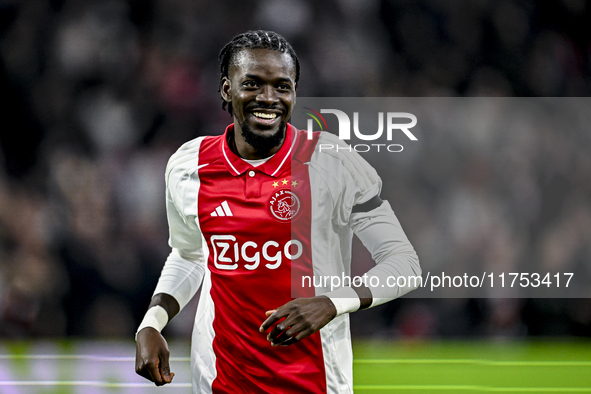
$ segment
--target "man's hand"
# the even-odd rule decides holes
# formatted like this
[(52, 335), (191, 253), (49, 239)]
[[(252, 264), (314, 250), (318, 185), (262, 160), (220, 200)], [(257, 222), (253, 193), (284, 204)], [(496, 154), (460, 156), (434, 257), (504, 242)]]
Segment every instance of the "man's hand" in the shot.
[(290, 345), (314, 333), (319, 330), (332, 320), (336, 315), (336, 308), (330, 299), (325, 296), (319, 296), (310, 298), (300, 298), (293, 300), (274, 310), (266, 311), (267, 318), (260, 327), (259, 331), (263, 332), (270, 328), (273, 324), (277, 323), (268, 335), (267, 340), (271, 342), (272, 346), (285, 346)]
[(155, 329), (151, 327), (146, 327), (138, 332), (136, 343), (136, 373), (160, 386), (171, 382), (175, 374), (170, 372), (169, 361), (170, 352), (166, 341), (162, 335)]

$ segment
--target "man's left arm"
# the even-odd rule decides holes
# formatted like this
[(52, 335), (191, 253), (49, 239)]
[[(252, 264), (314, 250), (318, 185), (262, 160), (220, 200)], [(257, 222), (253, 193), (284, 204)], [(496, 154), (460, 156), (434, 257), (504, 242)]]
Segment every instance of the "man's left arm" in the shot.
[(371, 254), (376, 266), (369, 270), (364, 276), (364, 283), (371, 294), (371, 303), (366, 307), (373, 307), (400, 297), (417, 288), (420, 283), (419, 279), (422, 273), (417, 255), (401, 226), (388, 201), (382, 201), (377, 197), (380, 202), (377, 207), (367, 210), (354, 208), (350, 221), (350, 225), (354, 232)]
[(366, 279), (358, 287), (344, 287), (319, 296), (308, 298), (299, 298), (289, 302), (276, 310), (267, 312), (267, 319), (260, 328), (261, 333), (279, 321), (266, 337), (274, 346), (294, 343), (316, 332), (336, 317), (346, 313), (379, 305), (404, 295), (417, 287), (421, 271), (417, 255), (405, 234), (389, 203), (376, 196), (367, 202), (353, 207), (349, 224), (355, 233), (370, 252), (377, 265), (362, 276)]

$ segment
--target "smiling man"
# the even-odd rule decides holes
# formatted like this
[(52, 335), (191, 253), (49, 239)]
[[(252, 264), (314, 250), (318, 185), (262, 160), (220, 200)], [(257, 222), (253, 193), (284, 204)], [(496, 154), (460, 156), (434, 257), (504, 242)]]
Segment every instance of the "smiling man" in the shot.
[(223, 100), (228, 103), (230, 112), (235, 118), (233, 145), (232, 146), (241, 157), (247, 159), (263, 159), (271, 156), (277, 152), (282, 145), (286, 132), (286, 126), (291, 114), (291, 110), (295, 102), (296, 87), (295, 62), (288, 53), (261, 48), (241, 51), (232, 56), (229, 66), (229, 74), (222, 77), (221, 86), (221, 92)]
[[(220, 53), (222, 107), (230, 112), (234, 121), (221, 136), (201, 137), (186, 143), (171, 157), (166, 170), (167, 210), (172, 251), (165, 264), (147, 313), (136, 334), (136, 372), (158, 385), (170, 383), (174, 375), (169, 368), (169, 350), (160, 331), (188, 302), (201, 286), (201, 293), (192, 339), (192, 384), (194, 393), (352, 393), (352, 359), (348, 313), (392, 300), (412, 290), (415, 286), (388, 286), (392, 278), (417, 276), (421, 273), (417, 257), (388, 203), (380, 199), (381, 181), (374, 169), (357, 154), (346, 150), (346, 145), (331, 134), (302, 132), (289, 124), (299, 79), (299, 61), (291, 45), (281, 35), (268, 31), (251, 31), (235, 37)], [(366, 281), (334, 289), (303, 284), (302, 278), (318, 276), (339, 277), (350, 273), (351, 243), (353, 233), (357, 234), (378, 264), (366, 274)], [(342, 145), (342, 152), (320, 152), (316, 147), (323, 142)]]

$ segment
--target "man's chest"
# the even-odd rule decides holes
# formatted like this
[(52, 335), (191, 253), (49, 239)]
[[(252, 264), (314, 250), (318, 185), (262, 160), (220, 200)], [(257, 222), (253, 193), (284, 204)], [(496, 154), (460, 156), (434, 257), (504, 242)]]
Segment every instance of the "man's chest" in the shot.
[(199, 173), (198, 219), (201, 232), (209, 249), (209, 262), (212, 272), (225, 273), (234, 273), (261, 270), (276, 270), (291, 264), (295, 260), (309, 255), (311, 202), (310, 197), (310, 185), (307, 165), (295, 162), (273, 177), (254, 168), (234, 177), (218, 165), (205, 166)]

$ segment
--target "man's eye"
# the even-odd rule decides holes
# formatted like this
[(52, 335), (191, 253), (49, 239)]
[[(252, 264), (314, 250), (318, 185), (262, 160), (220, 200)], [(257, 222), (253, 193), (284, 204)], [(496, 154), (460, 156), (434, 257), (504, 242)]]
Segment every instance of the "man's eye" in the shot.
[(284, 90), (290, 90), (291, 88), (291, 86), (287, 84), (280, 84), (278, 87), (279, 89)]
[(255, 87), (258, 85), (253, 81), (245, 81), (243, 84), (243, 86), (248, 87)]

